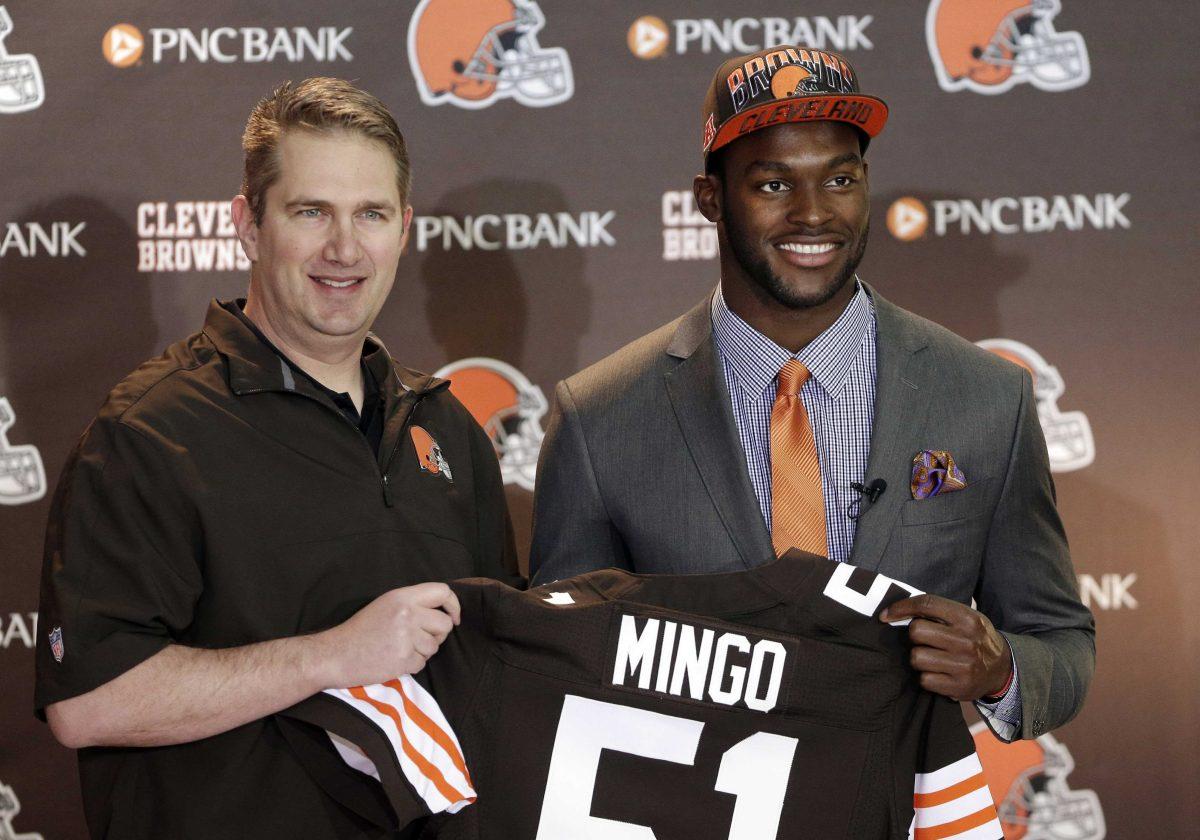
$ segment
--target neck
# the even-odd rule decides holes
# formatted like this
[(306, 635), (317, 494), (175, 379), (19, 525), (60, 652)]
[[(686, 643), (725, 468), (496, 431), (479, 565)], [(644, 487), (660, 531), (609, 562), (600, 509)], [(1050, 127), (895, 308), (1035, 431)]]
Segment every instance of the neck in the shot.
[(356, 406), (361, 410), (364, 388), (360, 361), (365, 335), (341, 336), (314, 335), (314, 340), (299, 341), (290, 339), (285, 331), (276, 329), (267, 312), (254, 297), (249, 296), (243, 312), (279, 351), (311, 377), (333, 391), (349, 393)]
[(858, 286), (851, 277), (828, 301), (811, 307), (792, 308), (778, 302), (764, 290), (749, 282), (729, 282), (723, 274), (721, 286), (725, 302), (731, 311), (773, 342), (794, 354), (798, 352), (831, 326), (845, 310), (856, 292)]

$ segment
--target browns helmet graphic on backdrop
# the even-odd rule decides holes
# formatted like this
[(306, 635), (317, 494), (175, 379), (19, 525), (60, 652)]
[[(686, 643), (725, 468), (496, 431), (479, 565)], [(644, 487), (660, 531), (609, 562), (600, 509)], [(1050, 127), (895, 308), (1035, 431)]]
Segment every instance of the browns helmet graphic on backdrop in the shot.
[(558, 104), (573, 96), (573, 79), (569, 55), (562, 47), (546, 48), (538, 43), (537, 34), (545, 24), (545, 16), (534, 0), (421, 0), (412, 16), (408, 31), (409, 60), (422, 101), (429, 106), (449, 103), (466, 109), (482, 109), (503, 98), (512, 98), (522, 105), (540, 107)]
[(1006, 744), (992, 735), (984, 723), (978, 722), (971, 727), (977, 753), (997, 809), (1006, 840), (1102, 840), (1106, 835), (1106, 824), (1097, 794), (1091, 790), (1071, 790), (1066, 778), (1076, 767), (1068, 748), (1048, 733), (1033, 741), (1021, 740)]
[(1065, 383), (1057, 368), (1047, 363), (1037, 351), (1020, 342), (1003, 338), (979, 340), (977, 345), (1030, 371), (1040, 424), (1046, 440), (1052, 472), (1066, 472), (1089, 466), (1095, 459), (1095, 446), (1089, 420), (1083, 411), (1061, 412), (1056, 402), (1065, 392)]
[(30, 444), (12, 446), (8, 441), (6, 433), (16, 420), (16, 416), (7, 397), (0, 397), (0, 505), (16, 505), (34, 502), (44, 497), (47, 485), (42, 459), (36, 447)]
[(505, 484), (515, 484), (527, 490), (533, 490), (538, 456), (544, 433), (541, 422), (548, 409), (548, 402), (541, 388), (531, 382), (517, 369), (506, 363), (492, 358), (472, 357), (450, 363), (436, 372), (436, 376), (451, 379), (450, 390), (488, 434), (496, 450)]
[(1061, 10), (1061, 0), (931, 0), (926, 17), (926, 39), (940, 87), (948, 92), (966, 89), (985, 94), (1001, 94), (1022, 81), (1045, 91), (1062, 91), (1083, 85), (1090, 79), (1090, 64), (1086, 45), (1080, 32), (1057, 32), (1052, 22)]
[(6, 7), (0, 5), (0, 113), (18, 113), (38, 108), (45, 100), (45, 88), (38, 61), (32, 54), (9, 54), (3, 41), (13, 29), (13, 24)]

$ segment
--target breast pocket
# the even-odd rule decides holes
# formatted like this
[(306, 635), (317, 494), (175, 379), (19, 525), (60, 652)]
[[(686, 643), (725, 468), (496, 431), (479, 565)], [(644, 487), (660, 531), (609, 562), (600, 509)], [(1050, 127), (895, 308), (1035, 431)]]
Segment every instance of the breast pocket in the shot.
[(958, 491), (947, 492), (925, 499), (912, 499), (905, 502), (902, 507), (901, 516), (902, 524), (907, 526), (937, 524), (975, 517), (985, 513), (989, 507), (988, 489), (993, 481), (990, 477), (973, 483)]
[(974, 482), (966, 488), (925, 499), (907, 501), (902, 505), (899, 531), (901, 579), (926, 591), (964, 601), (969, 600), (976, 581), (991, 520), (993, 478)]

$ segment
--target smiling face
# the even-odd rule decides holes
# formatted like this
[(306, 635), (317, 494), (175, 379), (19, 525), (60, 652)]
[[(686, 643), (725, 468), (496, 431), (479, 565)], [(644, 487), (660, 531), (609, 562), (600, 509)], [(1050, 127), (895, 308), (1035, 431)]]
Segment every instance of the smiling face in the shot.
[(862, 159), (857, 131), (843, 123), (826, 121), (780, 125), (757, 131), (726, 146), (717, 173), (696, 178), (697, 202), (707, 217), (717, 222), (721, 245), (723, 291), (731, 307), (738, 312), (737, 302), (750, 302), (752, 308), (783, 315), (788, 311), (827, 309), (836, 317), (855, 290), (850, 281), (865, 251), (869, 226), (867, 167)]
[(360, 344), (390, 292), (411, 219), (411, 209), (402, 205), (393, 157), (382, 143), (352, 132), (340, 130), (321, 132), (290, 130), (279, 141), (279, 178), (267, 189), (262, 222), (256, 226), (244, 197), (234, 200), (234, 219), (248, 256), (253, 263), (247, 312), (282, 349), (318, 359)]

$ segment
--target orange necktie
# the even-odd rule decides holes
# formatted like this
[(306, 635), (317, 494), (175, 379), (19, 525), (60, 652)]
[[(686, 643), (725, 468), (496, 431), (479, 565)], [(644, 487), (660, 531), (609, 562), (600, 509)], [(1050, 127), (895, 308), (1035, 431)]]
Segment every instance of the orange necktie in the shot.
[(776, 555), (780, 556), (793, 547), (823, 556), (827, 554), (825, 514), (819, 464), (812, 427), (799, 394), (802, 386), (811, 375), (805, 365), (793, 358), (785, 364), (779, 373), (777, 393), (771, 416), (770, 437), (772, 472), (772, 540)]

